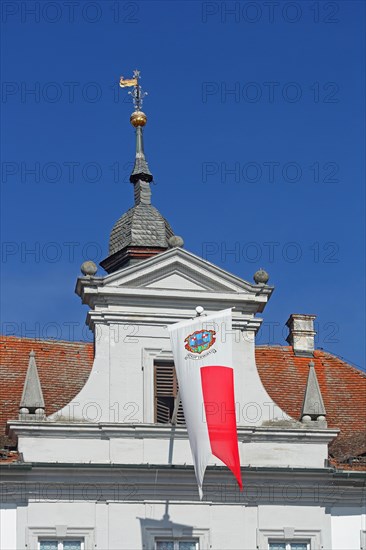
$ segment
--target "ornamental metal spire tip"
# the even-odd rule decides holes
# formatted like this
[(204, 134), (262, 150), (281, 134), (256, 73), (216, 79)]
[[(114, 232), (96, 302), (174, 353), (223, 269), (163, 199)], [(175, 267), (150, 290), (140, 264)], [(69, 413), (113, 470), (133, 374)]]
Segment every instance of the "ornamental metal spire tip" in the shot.
[(141, 78), (139, 70), (135, 69), (133, 72), (133, 79), (126, 79), (122, 76), (120, 77), (120, 81), (119, 83), (120, 87), (133, 87), (133, 90), (128, 92), (132, 97), (135, 111), (141, 111), (142, 109), (143, 101), (146, 95), (149, 95), (144, 91), (139, 83), (139, 79)]
[[(134, 90), (127, 92), (132, 96), (135, 110), (130, 117), (130, 121), (136, 132), (136, 154), (134, 167), (129, 180), (133, 183), (137, 183), (138, 181), (151, 182), (153, 178), (144, 155), (143, 138), (143, 128), (146, 124), (147, 120), (145, 113), (141, 111), (143, 100), (147, 93), (143, 91), (139, 83), (140, 75), (140, 71), (136, 69), (133, 72), (133, 78), (129, 79), (125, 79), (121, 76), (119, 84), (121, 88), (129, 87), (133, 87)], [(138, 192), (135, 198), (135, 203), (140, 203), (141, 199), (141, 193), (138, 187), (136, 188)], [(150, 202), (150, 194), (147, 201)]]

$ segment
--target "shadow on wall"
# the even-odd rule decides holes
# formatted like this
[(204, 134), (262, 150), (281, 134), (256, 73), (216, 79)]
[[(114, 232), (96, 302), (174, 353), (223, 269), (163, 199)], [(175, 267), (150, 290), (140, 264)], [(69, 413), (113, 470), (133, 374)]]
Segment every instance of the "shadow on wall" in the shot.
[(141, 531), (142, 547), (145, 550), (175, 550), (174, 540), (180, 539), (179, 549), (190, 550), (196, 550), (197, 546), (196, 541), (193, 535), (193, 527), (171, 521), (168, 511), (169, 501), (166, 501), (165, 508), (165, 512), (161, 520), (157, 520), (153, 519), (139, 518)]

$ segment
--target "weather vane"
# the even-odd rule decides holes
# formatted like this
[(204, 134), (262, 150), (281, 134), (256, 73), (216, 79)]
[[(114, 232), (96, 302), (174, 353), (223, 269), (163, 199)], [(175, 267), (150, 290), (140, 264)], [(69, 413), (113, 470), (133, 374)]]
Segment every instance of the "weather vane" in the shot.
[(133, 87), (133, 90), (128, 92), (132, 97), (135, 111), (141, 111), (144, 97), (149, 94), (143, 91), (139, 83), (140, 71), (136, 69), (133, 73), (133, 79), (124, 79), (123, 75), (120, 78), (119, 84), (121, 88), (128, 87)]

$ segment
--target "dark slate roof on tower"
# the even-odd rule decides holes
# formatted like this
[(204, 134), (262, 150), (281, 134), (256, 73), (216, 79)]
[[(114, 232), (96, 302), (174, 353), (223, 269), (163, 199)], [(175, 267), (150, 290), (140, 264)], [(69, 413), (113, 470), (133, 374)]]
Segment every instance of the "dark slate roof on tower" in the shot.
[(109, 247), (109, 254), (111, 255), (128, 246), (134, 246), (168, 248), (168, 240), (173, 235), (173, 231), (167, 221), (153, 205), (138, 204), (127, 211), (115, 224), (110, 234)]

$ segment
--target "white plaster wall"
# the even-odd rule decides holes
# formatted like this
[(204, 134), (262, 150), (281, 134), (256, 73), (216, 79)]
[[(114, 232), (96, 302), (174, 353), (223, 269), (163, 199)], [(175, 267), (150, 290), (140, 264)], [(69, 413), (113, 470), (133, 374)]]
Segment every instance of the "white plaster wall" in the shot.
[(254, 331), (242, 331), (236, 330), (233, 335), (233, 355), (234, 367), (235, 393), (237, 417), (237, 425), (261, 426), (265, 422), (277, 420), (288, 420), (290, 417), (276, 405), (265, 389), (259, 376), (255, 360), (255, 336)]
[(95, 502), (60, 502), (50, 498), (49, 502), (45, 502), (29, 501), (27, 517), (29, 527), (37, 527), (48, 526), (53, 527), (56, 525), (65, 525), (68, 527), (95, 527)]
[[(109, 519), (111, 528), (109, 542), (109, 550), (129, 550), (142, 548), (144, 527), (151, 527), (155, 529), (166, 530), (164, 536), (188, 536), (195, 537), (197, 532), (205, 531), (200, 550), (207, 550), (211, 548), (217, 550), (243, 550), (246, 535), (243, 528), (245, 508), (240, 506), (213, 506), (189, 503), (182, 504), (174, 503), (167, 504), (150, 502), (145, 504), (125, 503), (110, 503), (109, 508)], [(255, 525), (251, 528), (255, 531)]]
[[(245, 306), (247, 301), (254, 300), (254, 295), (248, 294), (236, 280), (229, 282), (228, 277), (215, 272), (210, 275), (219, 289), (227, 288), (227, 292), (203, 288), (201, 284), (193, 283), (193, 279), (201, 280), (202, 271), (213, 268), (200, 260), (189, 258), (184, 260), (194, 276), (188, 277), (177, 276), (174, 257), (169, 259), (164, 274), (164, 279), (156, 283), (159, 288), (150, 290), (146, 287), (139, 291), (133, 280), (140, 277), (133, 269), (132, 279), (127, 276), (127, 287), (125, 281), (126, 271), (107, 277), (109, 290), (116, 298), (107, 293), (104, 300), (97, 300), (90, 313), (95, 323), (95, 359), (90, 376), (84, 387), (74, 399), (58, 413), (52, 415), (51, 419), (70, 419), (75, 421), (114, 422), (152, 422), (153, 411), (144, 411), (144, 403), (150, 402), (153, 409), (153, 398), (144, 399), (144, 392), (151, 392), (152, 380), (148, 383), (142, 369), (143, 349), (171, 349), (166, 323), (171, 319), (187, 315), (187, 309), (194, 315), (191, 301), (210, 300), (210, 311), (225, 308), (223, 300), (238, 300), (241, 306)], [(253, 327), (243, 332), (235, 329), (233, 333), (233, 350), (235, 377), (235, 393), (238, 415), (238, 424), (258, 426), (267, 421), (288, 418), (274, 403), (262, 385), (255, 363), (255, 340)], [(257, 309), (252, 303), (246, 316), (234, 312), (234, 322), (244, 328)], [(173, 290), (170, 302), (166, 303), (163, 299), (168, 291)], [(107, 290), (103, 285), (96, 290), (102, 294)], [(125, 300), (121, 301), (121, 291), (127, 292)], [(192, 298), (192, 284), (197, 292)], [(186, 295), (190, 297), (188, 301), (180, 299)], [(145, 301), (139, 293), (146, 292)], [(159, 258), (152, 263), (161, 263)], [(154, 377), (152, 368), (149, 377)], [(140, 266), (143, 272), (146, 264)], [(134, 293), (140, 298), (137, 302)], [(198, 261), (200, 266), (193, 266)], [(171, 256), (182, 253), (178, 251)]]
[[(26, 510), (26, 514), (21, 514), (24, 523), (18, 531), (17, 549), (26, 548), (29, 550), (37, 550), (36, 542), (38, 538), (37, 532), (45, 529), (52, 529), (51, 534), (46, 536), (46, 538), (55, 538), (57, 526), (65, 527), (68, 529), (79, 529), (82, 537), (83, 529), (92, 535), (86, 550), (92, 550), (94, 547), (96, 533), (100, 530), (96, 522), (96, 504), (93, 502), (61, 502), (50, 498), (48, 502), (38, 502), (30, 501)], [(66, 537), (70, 536), (70, 532), (66, 531)], [(24, 507), (20, 507), (19, 510), (24, 509)], [(103, 547), (107, 550), (108, 547)]]
[[(193, 464), (191, 452), (188, 439), (178, 439), (174, 440), (158, 438), (113, 438), (109, 439), (97, 437), (91, 438), (66, 437), (62, 438), (52, 437), (45, 438), (32, 436), (28, 437), (20, 436), (18, 443), (18, 447), (26, 462), (93, 463), (143, 464)], [(242, 466), (254, 465), (261, 467), (295, 467), (324, 468), (324, 461), (327, 457), (327, 445), (323, 443), (310, 443), (295, 441), (295, 436), (293, 441), (284, 442), (268, 441), (239, 442), (239, 452)], [(223, 465), (220, 460), (213, 456), (208, 464), (214, 464)]]
[(0, 550), (17, 550), (16, 531), (17, 533), (17, 510), (15, 505), (9, 504), (0, 504)]
[[(221, 505), (223, 506), (216, 506), (211, 508), (210, 513), (210, 523), (212, 531), (211, 540), (212, 548), (218, 549), (225, 548), (232, 550), (242, 550), (245, 545), (245, 539), (248, 537), (244, 530), (244, 525), (245, 507), (235, 506)], [(254, 524), (250, 530), (255, 530)]]
[[(98, 422), (139, 423), (153, 417), (153, 411), (144, 411), (144, 392), (150, 391), (153, 386), (153, 369), (149, 374), (151, 379), (148, 384), (144, 382), (143, 363), (143, 349), (171, 349), (168, 333), (165, 327), (150, 325), (115, 323), (111, 325), (98, 324), (96, 331), (96, 352), (91, 374), (84, 387), (74, 399), (60, 411), (50, 416), (50, 420), (64, 420), (69, 419), (75, 421)], [(271, 400), (260, 379), (255, 362), (255, 343), (254, 332), (235, 330), (233, 334), (233, 353), (235, 380), (235, 394), (237, 421), (239, 425), (259, 426), (268, 421), (288, 419), (289, 417)], [(150, 395), (149, 402), (153, 408), (153, 399)]]
[(254, 550), (259, 543), (262, 550), (264, 538), (260, 538), (260, 533), (276, 532), (281, 533), (291, 528), (298, 532), (317, 533), (317, 543), (314, 550), (360, 550), (360, 530), (365, 528), (365, 515), (361, 516), (361, 508), (334, 507), (331, 511), (323, 507), (314, 505), (301, 505), (295, 502), (273, 505), (246, 506), (241, 504), (218, 504), (194, 502), (169, 502), (159, 501), (137, 502), (133, 501), (117, 502), (89, 502), (85, 501), (69, 502), (50, 502), (29, 502), (28, 507), (20, 506), (19, 511), (18, 540), (15, 539), (16, 527), (16, 508), (1, 509), (1, 550), (16, 550), (27, 545), (30, 550), (34, 547), (33, 530), (59, 527), (92, 529), (91, 547), (108, 550), (137, 550), (143, 548), (142, 544), (147, 541), (146, 528), (153, 529), (153, 533), (165, 537), (201, 537), (201, 550)]
[(98, 324), (96, 329), (95, 356), (91, 373), (85, 385), (72, 401), (62, 409), (49, 417), (50, 421), (65, 420), (92, 422), (140, 423), (144, 421), (144, 379), (142, 365), (143, 350), (147, 348), (170, 349), (170, 343), (167, 330), (160, 326), (149, 326), (134, 324), (115, 323), (111, 325)]
[(361, 542), (361, 531), (366, 529), (365, 521), (366, 515), (361, 513), (360, 508), (344, 507), (333, 507), (331, 511), (332, 550), (359, 550)]
[[(312, 530), (323, 529), (327, 522), (326, 515), (326, 508), (319, 506), (296, 505), (298, 503), (289, 501), (283, 505), (262, 505), (258, 507), (258, 529), (283, 529), (286, 527), (292, 527), (296, 529), (303, 529)], [(323, 547), (329, 549), (330, 545)], [(293, 494), (290, 498), (293, 499)], [(299, 496), (299, 501), (302, 499)]]
[[(330, 516), (326, 509), (322, 506), (300, 505), (291, 497), (291, 501), (284, 505), (262, 505), (258, 507), (258, 533), (268, 531), (272, 531), (281, 530), (283, 534), (279, 534), (277, 538), (284, 538), (285, 529), (294, 529), (296, 537), (298, 533), (303, 532), (302, 538), (311, 540), (313, 534), (319, 539), (314, 543), (314, 550), (333, 550), (331, 539), (331, 521)], [(352, 550), (346, 546), (341, 550)], [(300, 504), (301, 497), (297, 500)]]
[(78, 439), (77, 437), (57, 438), (44, 438), (40, 437), (36, 438), (20, 437), (18, 441), (18, 449), (23, 455), (25, 462), (36, 462), (83, 463), (106, 463), (110, 462), (109, 441), (101, 439)]
[(72, 401), (59, 411), (48, 417), (52, 420), (60, 420), (83, 421), (87, 422), (96, 421), (109, 421), (110, 385), (110, 331), (108, 325), (99, 324), (95, 334), (95, 356), (91, 373), (85, 385)]
[(272, 441), (260, 442), (243, 442), (239, 446), (241, 465), (270, 466), (285, 467), (289, 466), (294, 467), (324, 468), (325, 460), (328, 456), (328, 451), (327, 444), (323, 443), (307, 443), (296, 441), (293, 437), (293, 441), (281, 442)]

